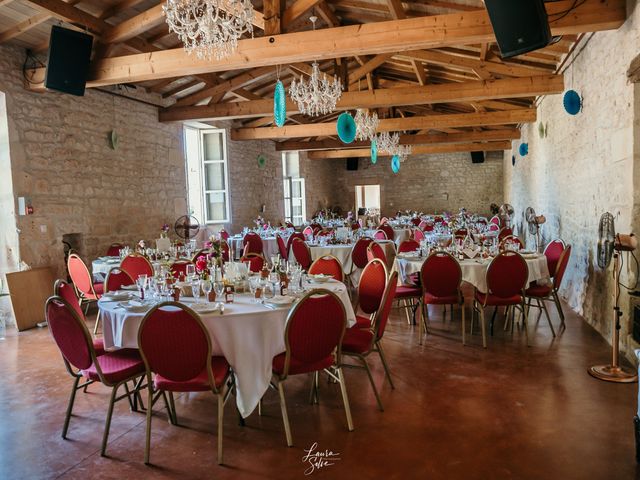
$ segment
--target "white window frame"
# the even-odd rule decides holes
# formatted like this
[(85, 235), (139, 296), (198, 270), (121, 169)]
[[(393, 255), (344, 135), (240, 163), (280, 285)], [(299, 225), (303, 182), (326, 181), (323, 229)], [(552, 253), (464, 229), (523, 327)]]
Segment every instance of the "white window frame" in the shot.
[[(291, 222), (295, 226), (303, 225), (306, 221), (306, 202), (305, 179), (301, 177), (286, 177), (282, 180), (289, 185), (289, 197), (286, 196), (286, 186), (284, 189), (284, 195), (285, 209), (284, 213), (285, 221)], [(302, 210), (300, 215), (293, 215), (293, 202), (295, 198), (299, 198), (301, 203)], [(300, 185), (301, 197), (293, 197), (293, 183), (299, 183)], [(288, 206), (290, 215), (287, 215), (287, 204)]]
[[(211, 225), (228, 223), (231, 221), (230, 210), (230, 197), (227, 144), (226, 129), (218, 129), (212, 128), (210, 129), (199, 129), (199, 140), (201, 187), (201, 195), (203, 220), (204, 224)], [(206, 190), (205, 164), (223, 163), (224, 172), (224, 182), (225, 188), (217, 190)], [(221, 134), (222, 140), (222, 144), (221, 151), (223, 156), (222, 160), (205, 160), (204, 153), (204, 136), (207, 134)], [(218, 220), (211, 220), (208, 218), (209, 212), (207, 201), (207, 194), (211, 193), (224, 193), (225, 197), (225, 218)]]

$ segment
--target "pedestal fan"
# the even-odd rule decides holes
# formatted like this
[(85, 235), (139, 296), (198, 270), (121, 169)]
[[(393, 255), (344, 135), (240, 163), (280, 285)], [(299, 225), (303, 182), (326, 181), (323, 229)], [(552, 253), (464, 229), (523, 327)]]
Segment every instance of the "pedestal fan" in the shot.
[(546, 222), (546, 217), (543, 215), (536, 215), (535, 210), (531, 207), (527, 207), (525, 214), (525, 218), (528, 224), (528, 230), (530, 234), (534, 236), (535, 240), (536, 250), (538, 252), (541, 246), (540, 237), (540, 226)]
[(511, 228), (511, 220), (513, 216), (514, 212), (514, 208), (508, 203), (503, 203), (499, 208), (498, 214), (501, 220), (503, 228)]
[(637, 248), (637, 240), (634, 235), (616, 234), (614, 226), (614, 218), (611, 213), (607, 212), (600, 217), (597, 257), (598, 266), (603, 269), (607, 268), (613, 256), (614, 294), (615, 301), (612, 330), (612, 364), (593, 366), (587, 371), (594, 377), (602, 380), (621, 383), (628, 383), (637, 381), (637, 375), (619, 366), (619, 350), (620, 318), (622, 314), (619, 304), (620, 290), (620, 281), (619, 277), (621, 269), (620, 262), (621, 251), (631, 252)]
[(188, 241), (190, 238), (194, 237), (198, 234), (200, 227), (198, 220), (194, 217), (189, 215), (183, 215), (177, 219), (174, 225), (174, 229), (176, 233), (179, 237)]

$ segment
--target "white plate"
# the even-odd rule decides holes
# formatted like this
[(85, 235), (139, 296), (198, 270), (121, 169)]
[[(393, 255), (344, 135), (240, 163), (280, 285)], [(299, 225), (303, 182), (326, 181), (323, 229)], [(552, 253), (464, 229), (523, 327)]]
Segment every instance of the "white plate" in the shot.
[(293, 304), (296, 300), (296, 298), (291, 296), (278, 296), (268, 300), (265, 300), (265, 304), (274, 307), (279, 308), (284, 307), (288, 307)]
[(217, 303), (205, 303), (203, 304), (193, 304), (189, 305), (195, 312), (200, 314), (211, 313), (215, 312), (219, 310)]
[(121, 288), (122, 290), (133, 291), (137, 291), (138, 289), (137, 285), (133, 284), (135, 285), (131, 285), (123, 286)]
[(331, 275), (319, 274), (315, 274), (317, 275), (308, 275), (309, 278), (312, 282), (317, 283), (325, 283), (329, 281), (333, 278)]
[(103, 300), (104, 299), (110, 301), (118, 301), (130, 299), (131, 295), (129, 292), (109, 292), (102, 295)]
[(131, 300), (124, 302), (120, 302), (119, 305), (123, 308), (128, 311), (135, 312), (143, 312), (148, 310), (153, 306), (149, 304), (144, 304), (139, 301)]

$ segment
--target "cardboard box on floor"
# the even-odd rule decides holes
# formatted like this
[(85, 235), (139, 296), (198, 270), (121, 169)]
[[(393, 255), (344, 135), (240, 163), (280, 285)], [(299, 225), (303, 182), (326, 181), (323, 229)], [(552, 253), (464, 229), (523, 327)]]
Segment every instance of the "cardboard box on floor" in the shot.
[(53, 288), (55, 277), (51, 267), (39, 267), (28, 270), (9, 273), (6, 274), (7, 284), (18, 331), (34, 328), (39, 323), (45, 321), (44, 307), (47, 299), (53, 294)]

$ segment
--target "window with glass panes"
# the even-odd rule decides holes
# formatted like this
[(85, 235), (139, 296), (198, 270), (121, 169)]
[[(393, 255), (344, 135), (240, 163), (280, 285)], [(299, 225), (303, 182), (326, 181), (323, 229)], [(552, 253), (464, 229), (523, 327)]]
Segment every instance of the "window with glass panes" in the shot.
[(305, 179), (300, 177), (299, 160), (298, 152), (283, 152), (282, 156), (283, 166), (284, 197), (285, 213), (285, 220), (296, 226), (302, 225), (306, 220)]

